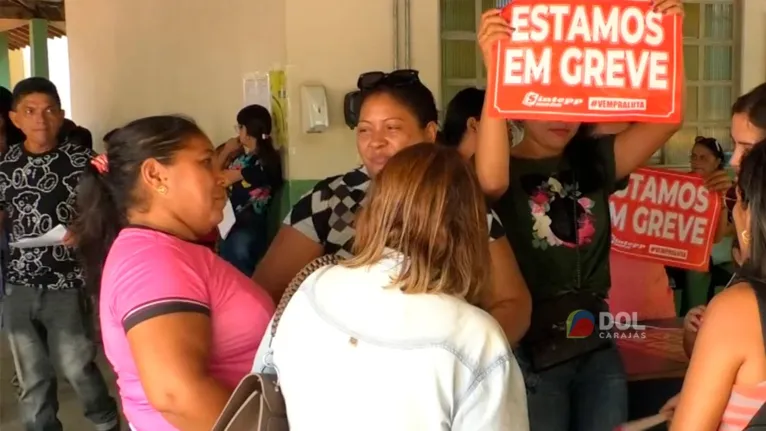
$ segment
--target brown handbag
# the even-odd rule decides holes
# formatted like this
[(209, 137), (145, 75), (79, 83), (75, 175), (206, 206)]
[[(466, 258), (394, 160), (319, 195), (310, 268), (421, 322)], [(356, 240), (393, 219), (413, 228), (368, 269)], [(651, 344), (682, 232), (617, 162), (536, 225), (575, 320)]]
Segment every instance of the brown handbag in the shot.
[[(211, 431), (289, 431), (289, 424), (284, 400), (276, 375), (261, 372), (245, 376), (240, 382), (227, 403)], [(277, 307), (273, 320), (271, 330), (271, 339), (267, 355), (271, 355), (271, 343), (276, 334), (278, 323), (282, 314), (291, 298), (307, 277), (317, 270), (325, 266), (337, 264), (337, 255), (326, 255), (315, 260), (301, 270), (291, 282), (282, 297)]]

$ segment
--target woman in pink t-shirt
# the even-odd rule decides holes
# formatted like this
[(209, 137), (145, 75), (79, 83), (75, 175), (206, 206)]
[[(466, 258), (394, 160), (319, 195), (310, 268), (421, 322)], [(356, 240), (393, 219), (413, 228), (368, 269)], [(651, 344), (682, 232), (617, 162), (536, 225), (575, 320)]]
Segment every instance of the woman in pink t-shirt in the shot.
[(198, 242), (220, 222), (227, 197), (221, 175), (215, 166), (212, 143), (192, 121), (177, 116), (157, 116), (137, 120), (112, 133), (106, 143), (106, 153), (92, 160), (79, 185), (78, 216), (72, 230), (85, 264), (86, 275), (91, 287), (100, 286), (100, 320), (105, 353), (116, 373), (124, 413), (135, 431), (210, 430), (239, 380), (249, 372), (256, 351), (275, 308), (270, 298), (259, 286)]

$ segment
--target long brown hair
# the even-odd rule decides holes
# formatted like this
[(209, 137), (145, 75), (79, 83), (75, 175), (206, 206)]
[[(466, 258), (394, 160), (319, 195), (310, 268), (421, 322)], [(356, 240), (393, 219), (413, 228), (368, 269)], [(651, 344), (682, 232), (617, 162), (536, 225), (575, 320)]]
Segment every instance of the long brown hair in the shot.
[(479, 290), (489, 282), (490, 262), (485, 200), (477, 179), (472, 168), (455, 149), (424, 143), (404, 149), (391, 158), (374, 180), (367, 196), (368, 201), (356, 219), (356, 233), (353, 249), (355, 257), (345, 262), (345, 266), (358, 267), (374, 264), (386, 256), (386, 247), (402, 253), (407, 259), (393, 283), (405, 293), (445, 293), (471, 300), (475, 299)]

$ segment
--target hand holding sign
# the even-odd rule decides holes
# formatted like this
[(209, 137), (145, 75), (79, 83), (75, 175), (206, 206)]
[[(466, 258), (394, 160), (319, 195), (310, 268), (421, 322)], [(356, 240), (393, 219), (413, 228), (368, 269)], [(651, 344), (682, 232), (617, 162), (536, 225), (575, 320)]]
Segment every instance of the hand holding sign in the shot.
[(705, 187), (712, 192), (722, 194), (725, 198), (725, 195), (733, 185), (733, 182), (730, 175), (723, 169), (718, 170), (713, 172), (709, 175), (705, 177)]
[(679, 0), (653, 0), (654, 8), (653, 7), (654, 12), (666, 14), (677, 14), (683, 16), (684, 12), (682, 2)]
[(489, 67), (493, 57), (493, 53), (497, 43), (501, 41), (510, 39), (512, 29), (506, 19), (501, 16), (501, 10), (497, 9), (490, 9), (482, 14), (478, 35), (478, 43), (483, 55), (485, 66)]

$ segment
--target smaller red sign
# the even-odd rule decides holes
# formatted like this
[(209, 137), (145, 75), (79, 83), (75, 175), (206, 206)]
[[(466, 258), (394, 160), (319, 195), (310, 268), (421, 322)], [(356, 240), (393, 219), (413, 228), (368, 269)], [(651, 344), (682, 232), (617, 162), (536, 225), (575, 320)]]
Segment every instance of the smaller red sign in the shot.
[(682, 18), (677, 15), (665, 15), (653, 12), (651, 0), (514, 0), (501, 11), (513, 29), (510, 40), (498, 43), (495, 58), (489, 68), (488, 90), (493, 100), (491, 115), (500, 118), (582, 122), (626, 121), (680, 123), (682, 114), (683, 58)]
[(612, 195), (610, 202), (612, 229), (612, 250), (627, 255), (664, 264), (670, 266), (701, 271), (707, 271), (722, 204), (721, 197), (705, 189), (703, 179), (697, 175), (650, 168), (641, 168), (632, 174), (627, 188)]

